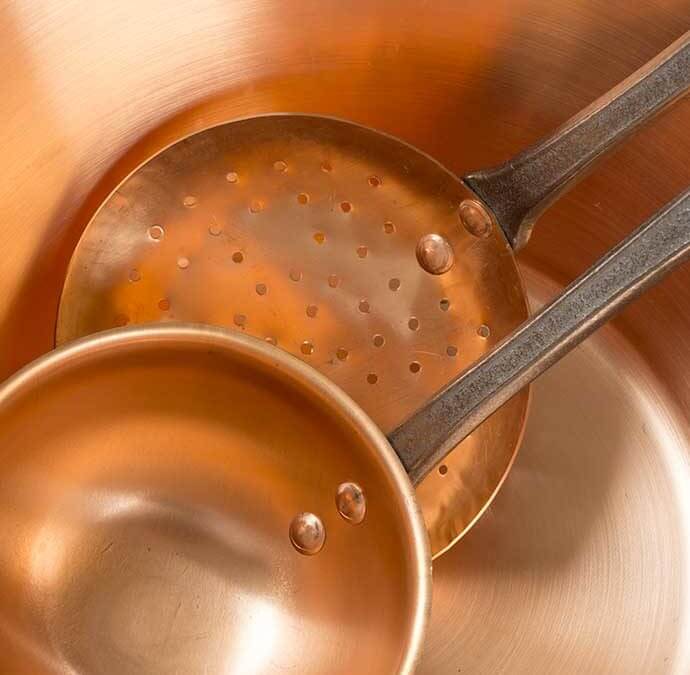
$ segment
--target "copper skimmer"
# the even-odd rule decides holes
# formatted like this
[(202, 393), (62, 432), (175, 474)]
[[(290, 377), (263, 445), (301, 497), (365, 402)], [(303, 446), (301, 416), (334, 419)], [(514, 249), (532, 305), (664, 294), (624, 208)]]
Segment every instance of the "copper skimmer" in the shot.
[[(686, 35), (657, 58), (545, 140), (499, 168), (457, 179), (431, 158), (399, 140), (345, 121), (306, 115), (275, 115), (239, 120), (192, 135), (159, 152), (118, 186), (88, 224), (71, 261), (62, 297), (56, 335), (58, 344), (114, 326), (181, 319), (230, 327), (267, 340), (311, 364), (345, 390), (388, 433), (452, 379), (486, 353), (529, 315), (512, 250), (526, 243), (536, 217), (597, 158), (638, 125), (683, 93), (688, 85), (688, 39)], [(520, 391), (469, 436), (416, 486), (435, 555), (443, 551), (464, 533), (491, 501), (512, 463), (524, 426), (529, 393)]]

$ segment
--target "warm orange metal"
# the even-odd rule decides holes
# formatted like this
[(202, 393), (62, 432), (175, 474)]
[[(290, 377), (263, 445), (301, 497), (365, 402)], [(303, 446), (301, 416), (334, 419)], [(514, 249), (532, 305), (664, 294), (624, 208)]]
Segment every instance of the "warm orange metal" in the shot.
[[(468, 192), (458, 180), (430, 158), (400, 141), (350, 123), (316, 116), (262, 116), (215, 127), (176, 143), (140, 167), (106, 200), (84, 232), (70, 263), (56, 327), (58, 344), (118, 325), (178, 320), (224, 326), (268, 340), (320, 370), (355, 399), (385, 432), (393, 429), (527, 317), (527, 306), (512, 252), (499, 227), (475, 237), (463, 227), (458, 208)], [(462, 443), (417, 489), (435, 554), (444, 551), (466, 531), (486, 507), (508, 471), (521, 436), (528, 400), (528, 391), (519, 394)], [(419, 242), (436, 238), (451, 252), (441, 259), (443, 274), (432, 274), (420, 265)]]
[[(3, 626), (12, 628), (0, 640), (3, 673), (235, 673), (243, 675), (284, 672), (310, 674), (411, 673), (421, 650), (431, 591), (431, 566), (426, 531), (408, 478), (384, 435), (338, 388), (315, 371), (264, 342), (209, 327), (184, 328), (167, 327), (109, 332), (50, 354), (30, 366), (0, 391), (0, 443), (3, 455), (0, 519), (2, 530), (0, 590)], [(291, 520), (304, 511), (318, 516), (325, 530), (325, 545), (312, 556), (301, 555), (291, 543)], [(358, 525), (344, 520), (337, 508), (338, 485), (355, 480), (366, 492), (367, 515)]]
[[(502, 161), (553, 129), (667, 46), (690, 26), (690, 10), (685, 0), (650, 0), (634, 3), (606, 0), (516, 0), (512, 2), (318, 2), (282, 3), (270, 0), (97, 3), (18, 0), (0, 7), (0, 67), (2, 71), (0, 180), (0, 377), (53, 347), (59, 295), (72, 252), (92, 214), (118, 184), (143, 161), (176, 140), (210, 125), (245, 116), (285, 110), (340, 116), (396, 135), (430, 153), (458, 175)], [(420, 672), (426, 675), (520, 673), (689, 673), (690, 614), (686, 595), (690, 575), (688, 481), (690, 387), (687, 383), (690, 269), (675, 273), (536, 384), (530, 423), (513, 472), (493, 505), (462, 542), (434, 563), (434, 609)], [(641, 132), (542, 218), (521, 258), (533, 299), (542, 302), (690, 182), (690, 101), (684, 101)], [(24, 649), (63, 648), (48, 612), (35, 618), (41, 633), (27, 633), (6, 604), (1, 611), (2, 666)]]

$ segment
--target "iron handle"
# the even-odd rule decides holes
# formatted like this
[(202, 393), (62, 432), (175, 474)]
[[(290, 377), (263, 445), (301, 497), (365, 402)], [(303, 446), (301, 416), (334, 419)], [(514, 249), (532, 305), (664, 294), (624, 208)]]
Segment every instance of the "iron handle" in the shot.
[(675, 266), (690, 258), (690, 188), (630, 235), (569, 286), (555, 299), (500, 343), (495, 348), (453, 381), (422, 408), (390, 434), (389, 438), (415, 485), (465, 437), (518, 391), (535, 379), (635, 297), (659, 280)]
[(690, 87), (690, 32), (687, 33), (625, 80), (567, 122), (554, 133), (500, 166), (469, 174), (462, 179), (493, 213), (514, 249), (519, 249), (527, 242), (536, 219), (564, 192), (574, 185), (594, 162), (614, 147), (638, 126), (688, 91)]

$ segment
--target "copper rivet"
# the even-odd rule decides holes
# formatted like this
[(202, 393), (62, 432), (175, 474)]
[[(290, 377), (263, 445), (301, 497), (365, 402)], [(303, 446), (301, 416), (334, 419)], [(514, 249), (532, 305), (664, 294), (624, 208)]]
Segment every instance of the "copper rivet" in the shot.
[(366, 513), (366, 501), (364, 493), (362, 489), (357, 483), (351, 482), (344, 482), (338, 486), (336, 493), (336, 504), (339, 514), (347, 521), (353, 524), (359, 524), (364, 520)]
[(491, 233), (492, 225), (491, 217), (483, 205), (477, 201), (468, 199), (460, 203), (459, 210), (459, 217), (465, 228), (472, 235), (478, 237), (487, 237)]
[(295, 516), (290, 524), (289, 531), (290, 540), (296, 550), (305, 555), (314, 555), (321, 551), (324, 545), (326, 537), (326, 532), (323, 524), (319, 517), (312, 513), (304, 512)]
[(416, 253), (419, 264), (426, 271), (432, 274), (437, 275), (442, 274), (450, 270), (454, 262), (454, 253), (451, 244), (443, 236), (436, 234), (427, 234), (420, 238), (416, 248)]

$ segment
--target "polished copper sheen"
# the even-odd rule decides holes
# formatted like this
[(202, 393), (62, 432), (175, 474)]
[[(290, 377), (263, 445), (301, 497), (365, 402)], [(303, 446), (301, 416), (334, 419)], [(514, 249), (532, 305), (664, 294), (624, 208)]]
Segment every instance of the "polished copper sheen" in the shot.
[[(181, 137), (225, 120), (274, 111), (295, 110), (347, 118), (396, 135), (430, 153), (458, 175), (500, 162), (543, 135), (654, 56), (690, 26), (690, 10), (685, 0), (586, 0), (438, 3), (421, 11), (419, 2), (325, 2), (279, 3), (271, 0), (122, 3), (112, 5), (20, 0), (1, 6), (0, 66), (5, 76), (1, 99), (0, 224), (0, 372), (3, 377), (53, 347), (59, 294), (73, 249), (92, 214), (120, 182), (143, 161)], [(433, 613), (419, 673), (426, 675), (559, 673), (687, 673), (690, 669), (690, 612), (688, 603), (690, 514), (687, 492), (690, 449), (690, 389), (687, 384), (690, 331), (690, 269), (679, 270), (538, 381), (521, 453), (498, 498), (462, 542), (435, 562)], [(690, 181), (690, 102), (685, 101), (640, 133), (543, 217), (520, 261), (532, 302), (538, 306)], [(34, 641), (2, 606), (3, 666), (11, 672), (18, 643), (36, 652), (44, 640)]]
[[(56, 337), (58, 344), (116, 326), (180, 320), (223, 326), (262, 338), (304, 360), (342, 387), (388, 433), (527, 317), (527, 304), (512, 253), (500, 228), (475, 234), (464, 227), (457, 207), (472, 193), (437, 162), (401, 141), (342, 120), (295, 114), (256, 117), (213, 127), (172, 145), (139, 167), (105, 201), (86, 228), (72, 256), (59, 309)], [(444, 551), (470, 527), (492, 499), (510, 467), (522, 433), (529, 395), (525, 390), (464, 441), (419, 486), (418, 493), (435, 555)], [(490, 337), (477, 334), (482, 325), (490, 326)]]
[[(382, 433), (340, 390), (315, 371), (264, 342), (203, 327), (185, 329), (173, 326), (109, 332), (39, 359), (0, 392), (0, 441), (3, 451), (0, 566), (3, 627), (12, 627), (12, 645), (2, 638), (2, 669), (12, 673), (259, 673), (350, 674), (354, 672), (411, 673), (420, 652), (430, 599), (430, 562), (426, 532), (408, 478)], [(355, 480), (367, 493), (366, 519), (355, 527), (339, 514), (335, 498), (339, 484)]]

